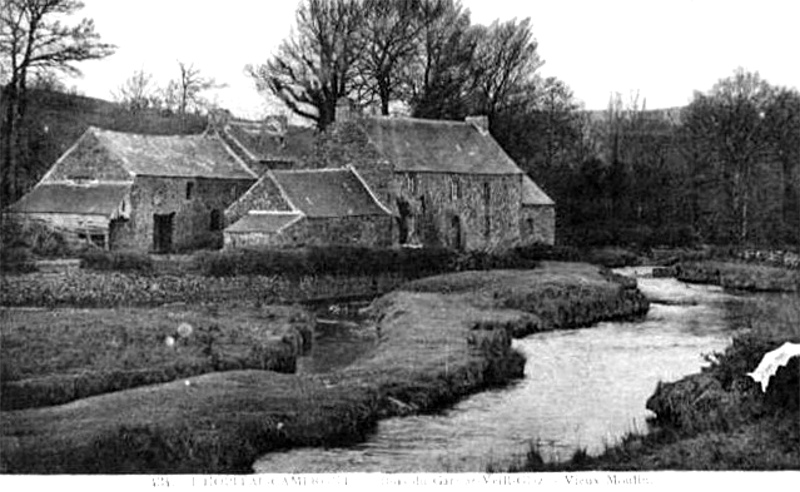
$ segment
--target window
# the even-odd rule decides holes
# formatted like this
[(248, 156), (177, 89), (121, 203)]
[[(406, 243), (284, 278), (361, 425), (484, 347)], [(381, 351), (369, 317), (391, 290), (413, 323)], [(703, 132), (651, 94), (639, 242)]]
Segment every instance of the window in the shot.
[(193, 192), (194, 187), (194, 183), (192, 182), (188, 182), (186, 186), (186, 199), (191, 201)]
[(427, 213), (427, 207), (426, 200), (424, 195), (420, 195), (420, 204), (421, 214), (424, 215)]
[(490, 238), (491, 232), (491, 220), (488, 211), (485, 217), (484, 231), (484, 235), (487, 240)]
[(490, 183), (488, 182), (484, 182), (483, 187), (483, 196), (484, 202), (488, 205), (491, 199), (491, 190)]
[(417, 177), (415, 173), (408, 173), (406, 176), (406, 186), (410, 194), (416, 194), (418, 191), (418, 182)]
[(526, 221), (527, 225), (527, 233), (531, 236), (533, 236), (535, 231), (534, 219), (530, 218), (529, 217)]
[(222, 229), (222, 215), (221, 210), (215, 209), (211, 211), (210, 218), (210, 231), (218, 231)]
[(457, 177), (453, 176), (450, 183), (451, 201), (460, 200), (462, 196), (461, 189), (461, 183)]

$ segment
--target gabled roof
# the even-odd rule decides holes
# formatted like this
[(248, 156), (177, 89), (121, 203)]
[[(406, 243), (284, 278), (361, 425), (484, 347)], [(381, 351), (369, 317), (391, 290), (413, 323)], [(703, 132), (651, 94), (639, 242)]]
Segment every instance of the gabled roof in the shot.
[(364, 118), (364, 127), (371, 141), (386, 158), (393, 164), (395, 171), (406, 172), (431, 172), (494, 175), (518, 174), (522, 172), (488, 132), (480, 132), (472, 123), (453, 121), (441, 121), (405, 118), (387, 118)]
[(295, 171), (273, 171), (269, 174), (278, 185), (291, 205), (308, 217), (315, 218), (380, 215), (387, 215), (391, 213), (380, 205), (364, 183), (352, 168), (338, 169), (299, 170)]
[(524, 175), (522, 183), (522, 205), (534, 205), (541, 206), (554, 205), (555, 203), (528, 175)]
[(20, 213), (59, 213), (110, 216), (115, 212), (126, 195), (130, 192), (131, 184), (111, 184), (107, 183), (83, 185), (59, 183), (48, 183), (36, 186), (18, 201), (9, 207), (9, 211)]
[(253, 232), (268, 233), (277, 233), (303, 218), (302, 214), (295, 212), (268, 212), (252, 211), (242, 217), (232, 225), (226, 228), (226, 232), (241, 233)]
[(287, 126), (284, 132), (278, 132), (269, 128), (261, 122), (237, 121), (229, 121), (224, 130), (229, 138), (233, 140), (232, 145), (238, 145), (251, 160), (256, 161), (287, 162), (300, 162), (313, 153), (316, 139), (316, 129), (309, 127)]
[(92, 127), (86, 132), (91, 132), (97, 137), (98, 141), (120, 159), (123, 166), (134, 175), (219, 178), (228, 179), (252, 179), (257, 176), (227, 146), (218, 136), (209, 135), (156, 136), (117, 132)]

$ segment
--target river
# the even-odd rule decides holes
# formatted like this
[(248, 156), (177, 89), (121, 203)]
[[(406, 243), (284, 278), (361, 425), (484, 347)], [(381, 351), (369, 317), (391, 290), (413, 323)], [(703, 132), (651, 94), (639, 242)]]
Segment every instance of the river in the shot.
[[(588, 328), (534, 334), (513, 343), (527, 358), (524, 378), (506, 386), (471, 396), (438, 414), (391, 418), (380, 422), (375, 433), (367, 441), (349, 448), (306, 448), (265, 455), (253, 467), (258, 473), (391, 472), (485, 472), (488, 465), (502, 470), (525, 453), (533, 443), (547, 460), (567, 459), (580, 447), (594, 455), (629, 431), (646, 431), (649, 412), (644, 405), (659, 381), (672, 381), (699, 370), (705, 363), (702, 356), (726, 348), (736, 328), (725, 312), (731, 304), (747, 302), (747, 297), (727, 294), (717, 287), (685, 284), (676, 280), (649, 278), (647, 268), (617, 270), (622, 274), (637, 277), (640, 289), (651, 299), (651, 307), (645, 318), (632, 322), (605, 322)], [(367, 355), (374, 340), (350, 325), (338, 330), (324, 329), (309, 360), (301, 361), (300, 371), (325, 372)]]

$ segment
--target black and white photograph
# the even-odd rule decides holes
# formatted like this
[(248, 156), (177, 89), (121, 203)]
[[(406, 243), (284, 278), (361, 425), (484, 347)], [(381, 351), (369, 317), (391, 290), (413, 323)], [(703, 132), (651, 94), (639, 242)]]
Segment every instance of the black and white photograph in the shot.
[(686, 488), (699, 478), (704, 487), (784, 487), (800, 479), (800, 6), (793, 1), (471, 0), (0, 0), (0, 483), (3, 488), (75, 486), (127, 489), (408, 488)]

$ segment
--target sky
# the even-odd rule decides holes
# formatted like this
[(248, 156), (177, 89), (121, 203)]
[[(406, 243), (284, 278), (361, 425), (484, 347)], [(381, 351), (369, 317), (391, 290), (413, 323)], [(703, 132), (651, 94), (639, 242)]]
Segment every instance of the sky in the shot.
[[(564, 80), (587, 109), (605, 109), (612, 94), (620, 92), (626, 102), (637, 92), (650, 109), (682, 106), (691, 101), (694, 91), (706, 92), (720, 79), (730, 76), (738, 66), (758, 73), (771, 84), (800, 88), (800, 30), (796, 26), (800, 13), (800, 2), (793, 0), (696, 0), (636, 0), (461, 0), (470, 11), (473, 24), (489, 24), (495, 20), (530, 18), (541, 58), (546, 62), (539, 73)], [(241, 117), (260, 118), (279, 109), (259, 94), (243, 67), (267, 61), (294, 24), (296, 0), (84, 0), (85, 7), (77, 16), (92, 18), (103, 40), (118, 46), (116, 53), (106, 59), (78, 64), (84, 76), (65, 82), (87, 96), (107, 99), (137, 69), (153, 74), (154, 82), (163, 86), (178, 75), (178, 60), (195, 65), (203, 74), (227, 85), (206, 96)]]

